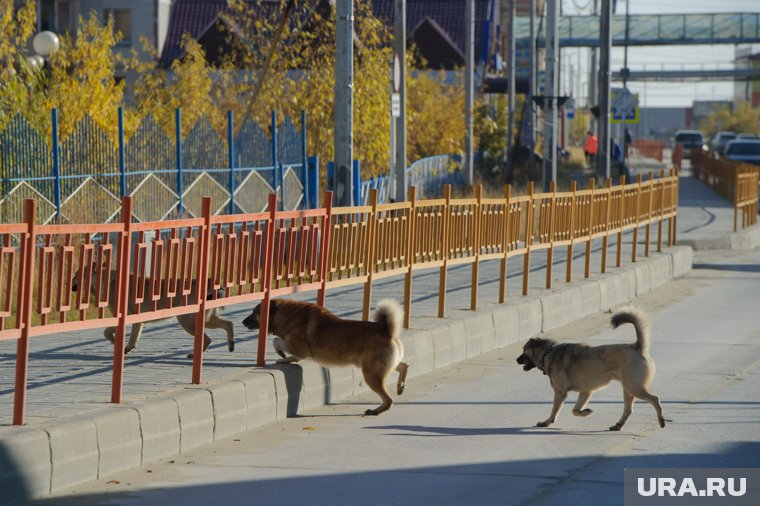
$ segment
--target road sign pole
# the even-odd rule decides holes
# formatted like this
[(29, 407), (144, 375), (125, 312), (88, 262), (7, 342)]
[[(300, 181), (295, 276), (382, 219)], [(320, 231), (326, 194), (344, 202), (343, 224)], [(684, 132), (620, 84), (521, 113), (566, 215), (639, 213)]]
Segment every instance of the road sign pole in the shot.
[(406, 177), (407, 157), (406, 116), (406, 0), (395, 0), (395, 23), (394, 27), (395, 49), (393, 75), (393, 92), (398, 95), (398, 117), (391, 117), (391, 122), (395, 124), (395, 139), (393, 156), (395, 160), (395, 199), (398, 203), (407, 199), (407, 181)]

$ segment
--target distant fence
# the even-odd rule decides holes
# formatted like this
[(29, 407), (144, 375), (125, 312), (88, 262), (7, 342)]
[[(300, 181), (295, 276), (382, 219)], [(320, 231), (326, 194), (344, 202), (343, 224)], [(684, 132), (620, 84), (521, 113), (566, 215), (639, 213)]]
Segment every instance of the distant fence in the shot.
[(664, 146), (662, 142), (652, 140), (638, 139), (631, 144), (631, 148), (637, 151), (640, 157), (652, 158), (662, 162), (663, 158), (663, 150)]
[[(674, 244), (678, 191), (677, 175), (661, 173), (659, 178), (612, 186), (597, 189), (591, 179), (587, 189), (578, 190), (573, 182), (570, 192), (534, 193), (530, 182), (527, 195), (512, 196), (508, 185), (502, 198), (483, 198), (482, 187), (476, 187), (475, 198), (451, 199), (451, 185), (444, 186), (442, 199), (417, 200), (414, 186), (407, 201), (378, 205), (378, 190), (370, 190), (370, 205), (332, 208), (332, 193), (325, 193), (325, 207), (311, 210), (279, 211), (276, 195), (269, 195), (267, 212), (213, 216), (212, 198), (204, 197), (200, 217), (141, 223), (133, 222), (133, 198), (123, 197), (121, 221), (110, 224), (66, 225), (37, 225), (35, 200), (25, 200), (23, 223), (0, 225), (0, 340), (14, 339), (18, 341), (13, 424), (23, 424), (30, 338), (75, 330), (115, 327), (111, 402), (121, 402), (126, 325), (188, 313), (196, 314), (192, 383), (201, 382), (203, 358), (204, 310), (261, 299), (263, 306), (259, 336), (267, 336), (269, 304), (271, 297), (316, 290), (318, 304), (324, 305), (327, 289), (360, 283), (364, 288), (362, 318), (369, 318), (373, 281), (392, 276), (404, 276), (404, 328), (409, 328), (413, 271), (439, 268), (438, 317), (445, 316), (447, 272), (453, 265), (472, 264), (471, 310), (478, 304), (478, 268), (481, 261), (501, 261), (498, 302), (505, 301), (507, 258), (523, 256), (522, 293), (527, 295), (531, 253), (542, 248), (548, 251), (546, 286), (552, 288), (552, 254), (557, 247), (567, 247), (567, 282), (571, 281), (573, 248), (585, 244), (585, 277), (589, 277), (592, 240), (602, 239), (601, 273), (606, 273), (608, 238), (617, 235), (617, 266), (621, 265), (621, 247), (624, 231), (632, 231), (631, 261), (637, 261), (640, 228), (645, 227), (644, 255), (650, 254), (651, 227), (656, 225), (656, 248), (662, 250), (665, 222), (667, 245)], [(267, 339), (258, 339), (257, 365), (263, 366)]]
[[(424, 198), (441, 197), (445, 185), (464, 186), (464, 179), (461, 169), (461, 157), (457, 155), (436, 155), (421, 159), (411, 164), (406, 170), (407, 184), (418, 189), (420, 196)], [(359, 160), (354, 160), (352, 167), (352, 176), (354, 183), (352, 200), (355, 205), (368, 205), (370, 190), (375, 188), (378, 192), (378, 203), (383, 204), (395, 200), (393, 175), (383, 175), (364, 180), (361, 175)], [(327, 189), (335, 190), (334, 162), (327, 162)]]
[(274, 112), (266, 134), (252, 118), (236, 130), (232, 113), (228, 113), (226, 135), (220, 135), (203, 116), (185, 136), (181, 128), (181, 110), (176, 110), (173, 136), (167, 134), (152, 116), (146, 116), (132, 135), (125, 137), (122, 110), (118, 115), (118, 138), (115, 143), (89, 116), (85, 116), (67, 138), (58, 138), (58, 110), (51, 110), (51, 132), (46, 135), (37, 131), (19, 114), (0, 134), (0, 223), (22, 221), (23, 201), (29, 197), (37, 200), (38, 223), (107, 223), (118, 217), (122, 196), (132, 196), (134, 219), (141, 222), (188, 216), (200, 216), (202, 196), (211, 196), (215, 205), (214, 214), (257, 212), (266, 208), (269, 193), (278, 193), (283, 210), (317, 206), (317, 160), (306, 158), (306, 117), (302, 113), (300, 131), (288, 117), (279, 125)]
[(734, 206), (734, 216), (733, 231), (737, 232), (739, 221), (739, 216), (741, 213), (741, 227), (745, 228), (757, 224), (759, 186), (760, 180), (760, 167), (748, 164), (736, 162), (725, 159), (714, 159), (703, 153), (692, 157), (692, 168), (693, 174)]

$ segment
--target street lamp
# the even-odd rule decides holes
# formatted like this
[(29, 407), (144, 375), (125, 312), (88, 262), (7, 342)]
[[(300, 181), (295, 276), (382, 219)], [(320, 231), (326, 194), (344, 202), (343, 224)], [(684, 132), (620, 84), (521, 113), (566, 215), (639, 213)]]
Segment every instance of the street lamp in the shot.
[(46, 30), (39, 33), (35, 36), (32, 43), (34, 51), (40, 56), (45, 59), (49, 58), (60, 46), (60, 42), (58, 36), (51, 31)]

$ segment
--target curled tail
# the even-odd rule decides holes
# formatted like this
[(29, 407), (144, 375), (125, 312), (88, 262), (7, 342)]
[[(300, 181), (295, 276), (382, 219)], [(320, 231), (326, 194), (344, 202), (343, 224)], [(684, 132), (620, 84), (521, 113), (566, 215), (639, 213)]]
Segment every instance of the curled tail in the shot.
[(403, 310), (399, 304), (394, 299), (384, 299), (379, 302), (375, 314), (375, 322), (386, 327), (388, 335), (391, 339), (398, 338), (400, 334), (403, 317)]
[(630, 323), (635, 327), (637, 338), (635, 348), (640, 350), (642, 354), (646, 355), (649, 353), (650, 335), (650, 322), (644, 313), (635, 309), (631, 309), (626, 311), (617, 313), (613, 315), (611, 321), (613, 328), (617, 328), (620, 324)]

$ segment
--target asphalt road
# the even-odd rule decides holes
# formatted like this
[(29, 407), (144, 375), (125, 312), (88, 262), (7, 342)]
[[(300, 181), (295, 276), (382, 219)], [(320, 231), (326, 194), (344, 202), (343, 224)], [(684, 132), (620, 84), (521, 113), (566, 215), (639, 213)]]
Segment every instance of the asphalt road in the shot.
[[(572, 393), (554, 426), (544, 429), (533, 426), (549, 414), (552, 397), (548, 379), (535, 370), (526, 373), (515, 362), (520, 346), (508, 347), (412, 380), (393, 408), (377, 418), (359, 415), (377, 402), (372, 393), (302, 414), (168, 460), (137, 468), (106, 480), (86, 484), (34, 504), (111, 505), (205, 505), (209, 504), (302, 505), (476, 505), (623, 504), (623, 470), (627, 467), (760, 467), (760, 324), (758, 298), (760, 291), (759, 251), (745, 252), (697, 252), (692, 273), (638, 299), (635, 304), (648, 312), (653, 322), (652, 354), (658, 365), (652, 390), (662, 399), (668, 426), (660, 429), (651, 406), (638, 400), (623, 432), (608, 432), (623, 410), (621, 388), (614, 383), (591, 398), (592, 416), (576, 418), (570, 412), (576, 396)], [(609, 314), (600, 314), (553, 331), (550, 337), (593, 344), (634, 341), (633, 327), (609, 328)]]

